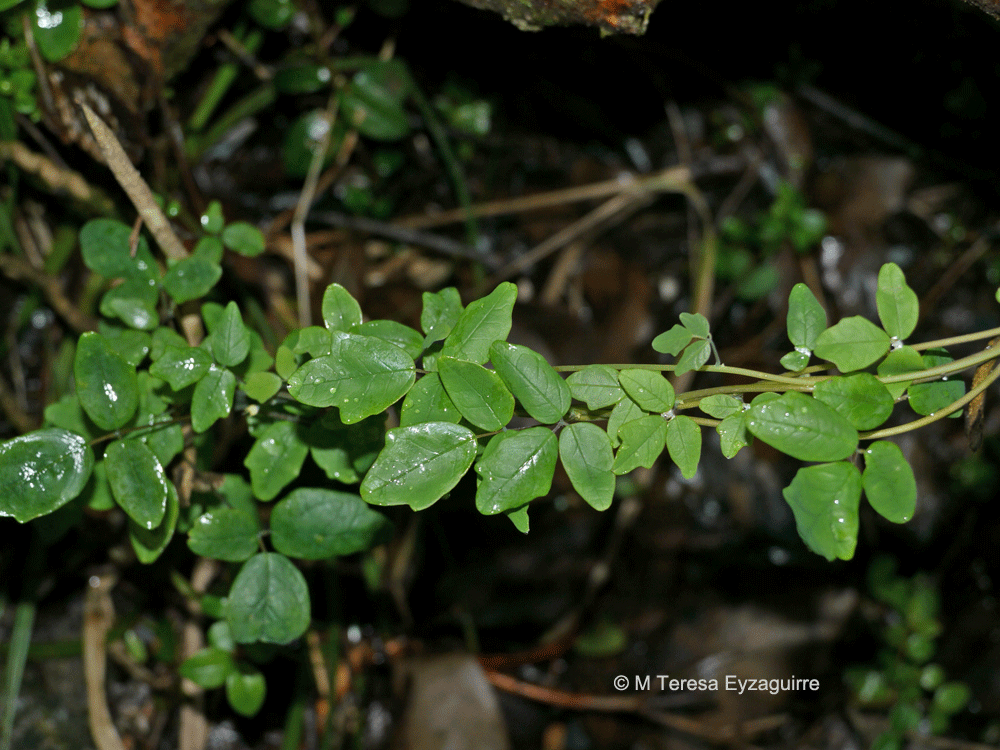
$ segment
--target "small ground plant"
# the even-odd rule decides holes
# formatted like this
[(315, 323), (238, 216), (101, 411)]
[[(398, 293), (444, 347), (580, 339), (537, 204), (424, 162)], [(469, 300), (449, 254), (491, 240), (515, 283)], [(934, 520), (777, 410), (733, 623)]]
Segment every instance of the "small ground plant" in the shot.
[[(704, 316), (688, 314), (652, 342), (655, 350), (678, 357), (675, 365), (599, 365), (553, 368), (537, 351), (507, 342), (517, 287), (507, 282), (465, 307), (454, 288), (424, 294), (419, 331), (391, 320), (365, 320), (358, 302), (340, 285), (328, 286), (322, 300), (323, 325), (293, 330), (271, 355), (234, 302), (196, 305), (217, 283), (223, 246), (252, 256), (263, 248), (260, 234), (246, 224), (226, 225), (212, 210), (201, 224), (208, 231), (189, 257), (160, 268), (141, 237), (133, 249), (129, 226), (103, 218), (86, 224), (79, 237), (84, 261), (94, 272), (118, 281), (103, 294), (101, 330), (81, 335), (75, 352), (75, 392), (47, 407), (45, 427), (0, 444), (0, 512), (24, 523), (50, 515), (67, 527), (84, 508), (121, 508), (129, 518), (129, 535), (139, 561), (153, 562), (180, 529), (193, 553), (240, 565), (227, 597), (206, 609), (225, 623), (209, 650), (190, 659), (184, 673), (208, 685), (226, 684), (237, 709), (252, 714), (263, 699), (259, 675), (233, 658), (234, 644), (290, 642), (304, 633), (312, 618), (308, 586), (294, 560), (324, 560), (369, 549), (387, 537), (392, 524), (377, 508), (400, 505), (423, 511), (449, 493), (472, 468), (477, 476), (476, 507), (483, 514), (504, 514), (520, 531), (528, 532), (530, 503), (548, 493), (559, 461), (580, 497), (600, 511), (612, 505), (617, 477), (654, 464), (664, 450), (687, 479), (698, 472), (704, 427), (717, 430), (723, 455), (731, 458), (755, 438), (804, 463), (784, 492), (806, 546), (828, 559), (851, 559), (855, 550), (862, 493), (878, 514), (898, 524), (913, 517), (917, 495), (913, 472), (892, 436), (958, 413), (996, 378), (993, 349), (954, 361), (942, 347), (997, 336), (994, 330), (914, 346), (905, 343), (917, 325), (918, 301), (898, 266), (887, 263), (878, 274), (877, 305), (881, 326), (857, 316), (829, 326), (824, 310), (804, 283), (792, 288), (786, 327), (792, 348), (777, 375), (722, 365)], [(252, 442), (241, 473), (207, 474), (216, 430), (233, 413), (243, 413)], [(743, 376), (747, 383), (678, 393), (664, 374), (697, 371)], [(298, 480), (306, 461), (315, 462), (331, 483), (305, 487)], [(891, 427), (885, 424), (904, 400), (920, 417)], [(956, 373), (979, 365), (981, 375), (968, 393)]]

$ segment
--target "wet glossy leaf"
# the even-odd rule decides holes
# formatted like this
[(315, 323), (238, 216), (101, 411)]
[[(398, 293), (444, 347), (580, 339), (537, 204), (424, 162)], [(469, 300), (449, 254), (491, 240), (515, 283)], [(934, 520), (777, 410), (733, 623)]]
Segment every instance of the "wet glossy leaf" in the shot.
[(528, 347), (497, 341), (492, 344), (489, 351), (494, 368), (521, 405), (531, 417), (544, 424), (552, 424), (562, 418), (569, 409), (572, 399), (570, 390), (566, 382), (541, 355)]
[(514, 411), (514, 398), (497, 373), (486, 369), (480, 365), (455, 359), (451, 357), (442, 356), (438, 360), (438, 375), (446, 392), (461, 414), (469, 423), (488, 431), (495, 431), (501, 429), (512, 419)]
[(0, 515), (11, 516), (22, 523), (53, 512), (80, 494), (90, 477), (94, 464), (93, 452), (82, 437), (63, 429), (49, 428), (32, 432), (0, 443), (0, 505)]
[(191, 423), (195, 432), (204, 432), (218, 420), (229, 416), (232, 406), (236, 383), (234, 374), (228, 369), (219, 367), (213, 364), (206, 375), (196, 385), (192, 396), (191, 411)]
[(349, 331), (362, 323), (362, 312), (359, 304), (349, 292), (342, 285), (334, 283), (329, 285), (324, 293), (322, 303), (322, 312), (325, 325), (331, 331)]
[(104, 461), (108, 480), (115, 500), (125, 511), (128, 516), (143, 528), (150, 530), (159, 525), (163, 519), (166, 509), (169, 483), (161, 464), (149, 447), (137, 440), (114, 441), (106, 448)]
[(651, 412), (663, 413), (672, 410), (675, 402), (674, 390), (670, 383), (659, 372), (640, 369), (628, 369), (620, 371), (618, 378), (622, 388), (642, 409)]
[(616, 482), (612, 469), (614, 457), (609, 437), (602, 429), (591, 423), (575, 423), (566, 426), (559, 435), (559, 455), (563, 466), (575, 490), (589, 504), (597, 510), (602, 511), (610, 507), (614, 494)]
[(865, 469), (862, 475), (862, 481), (865, 494), (873, 508), (882, 516), (893, 523), (904, 523), (910, 520), (915, 512), (917, 492), (916, 483), (913, 471), (898, 446), (891, 442), (880, 441), (871, 444), (865, 451)]
[(890, 336), (900, 340), (908, 338), (916, 327), (919, 316), (919, 301), (915, 292), (907, 285), (904, 274), (896, 263), (885, 263), (879, 271), (876, 299), (879, 316), (885, 330)]
[(680, 353), (682, 349), (690, 343), (693, 337), (692, 332), (688, 329), (681, 325), (675, 324), (671, 329), (655, 337), (651, 344), (652, 348), (657, 352), (670, 354), (675, 357)]
[[(890, 376), (922, 370), (924, 366), (921, 355), (914, 348), (907, 346), (903, 346), (898, 349), (892, 350), (878, 366), (877, 371), (880, 376)], [(907, 389), (912, 381), (904, 381), (885, 384), (887, 389), (894, 399), (898, 399)]]
[(117, 318), (131, 328), (148, 331), (154, 329), (159, 323), (157, 308), (159, 293), (155, 282), (134, 279), (127, 279), (121, 284), (110, 289), (102, 296), (99, 307), (101, 314), (109, 318)]
[[(925, 416), (933, 414), (962, 397), (965, 393), (965, 386), (964, 381), (958, 378), (953, 379), (946, 377), (937, 381), (912, 385), (909, 389), (909, 402), (914, 411)], [(922, 367), (929, 368), (950, 362), (954, 359), (943, 350), (936, 350), (925, 353), (922, 357)], [(961, 417), (961, 410), (957, 410), (948, 416), (956, 418)]]
[(374, 337), (395, 345), (407, 353), (411, 358), (416, 359), (422, 353), (424, 337), (414, 329), (392, 320), (371, 320), (363, 323), (353, 331), (359, 334)]
[(252, 717), (256, 715), (262, 706), (266, 695), (266, 682), (263, 674), (253, 666), (239, 662), (235, 669), (227, 675), (225, 683), (227, 700), (234, 711), (245, 717)]
[(650, 415), (625, 423), (619, 430), (621, 444), (616, 455), (613, 467), (614, 473), (619, 475), (627, 473), (639, 467), (650, 468), (662, 452), (665, 446), (667, 422), (660, 415)]
[(285, 556), (278, 553), (259, 553), (245, 563), (233, 583), (224, 608), (225, 619), (229, 622), (234, 640), (239, 644), (260, 641), (284, 645), (301, 636), (308, 627), (311, 615), (311, 605), (307, 585), (301, 573)]
[(424, 292), (422, 296), (423, 308), (421, 315), (421, 327), (425, 334), (425, 346), (437, 341), (445, 339), (458, 321), (464, 311), (458, 291), (453, 287), (448, 287), (436, 293)]
[(225, 682), (227, 676), (236, 668), (231, 654), (227, 651), (217, 647), (208, 647), (202, 649), (186, 659), (178, 669), (181, 676), (206, 689), (212, 689), (222, 686)]
[(238, 305), (232, 301), (226, 305), (223, 313), (211, 333), (211, 346), (212, 352), (217, 362), (227, 367), (234, 367), (244, 361), (249, 353), (251, 344), (250, 332), (243, 322)]
[(705, 316), (699, 313), (692, 314), (683, 311), (679, 316), (682, 325), (695, 336), (701, 338), (708, 338), (710, 334), (710, 327), (709, 322)]
[(783, 496), (793, 510), (799, 535), (811, 550), (831, 560), (837, 558), (847, 560), (853, 557), (857, 541), (858, 523), (858, 512), (862, 484), (860, 472), (851, 464), (845, 461), (810, 466), (799, 469), (791, 484), (783, 492)]
[(844, 319), (821, 333), (817, 338), (814, 353), (821, 358), (833, 363), (842, 372), (849, 372), (867, 367), (880, 359), (890, 350), (890, 337), (886, 332), (861, 316), (852, 316)]
[(640, 408), (631, 398), (625, 396), (614, 407), (611, 414), (608, 419), (607, 430), (613, 446), (616, 447), (620, 444), (620, 431), (623, 425), (627, 423), (647, 416), (647, 413)]
[(453, 328), (444, 341), (441, 354), (481, 364), (485, 363), (489, 357), (489, 349), (494, 341), (505, 340), (510, 331), (512, 323), (511, 315), (517, 295), (517, 287), (509, 282), (503, 282), (489, 295), (473, 302), (462, 312)]
[(367, 550), (391, 536), (392, 525), (386, 517), (374, 510), (356, 494), (317, 488), (298, 488), (275, 505), (270, 520), (272, 542), (276, 550), (292, 557), (313, 560), (352, 554)]
[(192, 257), (197, 257), (210, 263), (218, 265), (222, 262), (224, 255), (223, 244), (218, 237), (210, 236), (204, 236), (198, 240), (192, 252)]
[(328, 66), (314, 64), (299, 64), (279, 69), (274, 76), (274, 85), (280, 93), (296, 95), (314, 93), (330, 86), (332, 82), (332, 75)]
[(748, 446), (752, 438), (748, 433), (746, 427), (746, 412), (741, 411), (724, 418), (716, 428), (720, 438), (721, 451), (725, 458), (729, 459), (734, 457), (742, 447)]
[(134, 416), (138, 403), (138, 391), (135, 368), (114, 352), (106, 340), (98, 333), (84, 332), (79, 339), (74, 363), (74, 372), (78, 397), (83, 408), (96, 425), (105, 430), (114, 430), (124, 426)]
[(777, 398), (763, 403), (754, 403), (747, 413), (747, 428), (751, 434), (780, 451), (803, 461), (833, 461), (849, 457), (858, 446), (858, 431), (842, 416), (822, 402), (797, 392), (789, 392)]
[(130, 518), (129, 523), (129, 538), (138, 560), (143, 564), (150, 564), (156, 561), (166, 548), (174, 534), (179, 516), (180, 505), (176, 489), (172, 482), (168, 482), (167, 487), (168, 491), (166, 509), (163, 519), (155, 528), (147, 530)]
[(445, 390), (437, 373), (429, 373), (424, 376), (412, 387), (403, 401), (400, 417), (400, 426), (408, 426), (424, 422), (440, 421), (457, 423), (461, 420), (462, 416), (458, 409)]
[(193, 255), (175, 263), (167, 272), (163, 279), (163, 286), (175, 303), (179, 304), (205, 296), (215, 285), (221, 277), (222, 270), (218, 263), (210, 261), (202, 257)]
[(691, 479), (696, 473), (700, 459), (701, 447), (701, 430), (697, 423), (688, 416), (678, 416), (667, 423), (665, 444), (671, 458), (681, 471), (682, 476), (686, 479)]
[(135, 439), (147, 445), (164, 467), (183, 450), (184, 440), (182, 427), (167, 413), (168, 403), (158, 395), (157, 390), (163, 384), (158, 380), (150, 376), (148, 372), (140, 370), (137, 378), (140, 395), (138, 410), (131, 426), (137, 429), (129, 432), (125, 439), (130, 440)]
[[(319, 149), (329, 128), (324, 110), (316, 109), (305, 113), (293, 121), (286, 133), (282, 148), (282, 155), (285, 168), (289, 176), (302, 178), (307, 175), (315, 154)], [(342, 144), (347, 128), (342, 118), (337, 118), (330, 137), (327, 151), (323, 158), (324, 165), (330, 162)]]
[(242, 388), (249, 398), (260, 403), (265, 403), (276, 395), (282, 386), (282, 379), (277, 375), (270, 372), (255, 372), (248, 376), (245, 381)]
[(127, 328), (122, 328), (101, 320), (99, 324), (98, 331), (108, 343), (110, 348), (118, 354), (131, 366), (136, 367), (144, 361), (151, 348), (151, 335), (144, 331)]
[(43, 57), (50, 62), (58, 62), (68, 55), (76, 46), (83, 28), (83, 19), (80, 5), (70, 2), (54, 0), (39, 0), (32, 15), (32, 29), (35, 45)]
[(106, 278), (124, 278), (147, 282), (158, 279), (158, 270), (145, 238), (140, 234), (133, 258), (130, 245), (131, 227), (112, 219), (95, 219), (86, 223), (79, 233), (79, 239), (82, 258), (87, 267)]
[(573, 398), (585, 402), (588, 408), (594, 410), (611, 406), (619, 402), (624, 395), (624, 391), (619, 383), (617, 370), (607, 365), (589, 365), (583, 369), (573, 373), (566, 379)]
[(294, 330), (286, 337), (284, 345), (297, 355), (307, 354), (313, 358), (324, 356), (330, 354), (333, 340), (330, 331), (326, 328), (318, 326), (310, 326), (305, 328)]
[(195, 554), (209, 558), (231, 562), (239, 562), (250, 558), (259, 548), (259, 528), (255, 518), (243, 511), (235, 508), (219, 507), (200, 516), (194, 523), (188, 534), (187, 544)]
[(252, 488), (256, 497), (265, 501), (273, 499), (288, 484), (297, 478), (309, 450), (307, 444), (299, 437), (295, 423), (283, 420), (272, 423), (261, 433), (244, 461), (244, 465), (250, 471)]
[(709, 341), (705, 340), (696, 340), (687, 347), (678, 361), (675, 367), (675, 375), (679, 376), (691, 371), (696, 370), (705, 365), (708, 361), (711, 355), (711, 345)]
[(170, 347), (175, 347), (183, 349), (188, 346), (187, 342), (181, 335), (171, 328), (162, 326), (155, 329), (151, 335), (152, 342), (150, 352), (150, 358), (155, 363), (166, 351)]
[(728, 394), (718, 394), (704, 397), (699, 403), (699, 409), (713, 417), (719, 419), (723, 419), (731, 415), (739, 413), (743, 410), (743, 402), (740, 400)]
[(254, 257), (264, 252), (265, 248), (264, 236), (259, 229), (245, 222), (234, 222), (226, 226), (222, 233), (221, 238), (224, 245), (231, 250), (245, 257)]
[(323, 421), (315, 423), (309, 430), (306, 438), (313, 460), (326, 474), (329, 478), (347, 484), (354, 484), (360, 482), (363, 474), (370, 468), (385, 442), (385, 416), (377, 415), (352, 425), (335, 424), (330, 426)]
[(415, 366), (412, 358), (396, 346), (372, 337), (336, 332), (332, 332), (331, 354), (310, 360), (292, 374), (288, 382), (288, 389), (293, 398), (308, 405), (320, 407), (338, 406), (343, 423), (349, 424), (383, 411), (406, 394), (415, 381)]
[(504, 432), (491, 438), (475, 467), (480, 479), (476, 495), (476, 507), (482, 513), (488, 515), (514, 510), (547, 493), (551, 487), (558, 453), (557, 440), (550, 429), (543, 427), (535, 427), (524, 430)]
[(789, 371), (793, 372), (797, 372), (803, 369), (808, 365), (812, 353), (807, 353), (803, 351), (794, 351), (786, 354), (780, 359), (780, 364)]
[(375, 505), (408, 505), (415, 510), (421, 510), (430, 506), (453, 488), (470, 467), (477, 451), (475, 436), (468, 428), (445, 422), (431, 422), (388, 430), (385, 446), (361, 484), (361, 494), (365, 501)]
[(893, 412), (894, 400), (886, 387), (873, 375), (866, 373), (860, 373), (854, 375), (832, 378), (818, 383), (814, 390), (814, 397), (832, 408), (844, 417), (858, 430), (871, 430), (884, 423)]
[(409, 134), (410, 129), (409, 120), (403, 105), (410, 92), (411, 80), (404, 64), (396, 59), (371, 64), (359, 71), (341, 93), (341, 105), (346, 120), (363, 135), (378, 140), (387, 141), (398, 140)]
[(150, 366), (149, 371), (154, 376), (167, 382), (173, 390), (177, 391), (196, 383), (208, 373), (212, 365), (212, 359), (208, 352), (199, 347), (187, 347), (180, 348), (171, 345), (166, 348), (161, 356)]
[(818, 336), (826, 328), (827, 322), (826, 312), (805, 283), (798, 283), (792, 289), (789, 296), (789, 306), (787, 318), (787, 331), (789, 339), (794, 347), (806, 349), (810, 351), (814, 349)]
[(295, 13), (296, 7), (293, 0), (249, 0), (248, 10), (254, 20), (266, 29), (279, 30), (288, 25)]

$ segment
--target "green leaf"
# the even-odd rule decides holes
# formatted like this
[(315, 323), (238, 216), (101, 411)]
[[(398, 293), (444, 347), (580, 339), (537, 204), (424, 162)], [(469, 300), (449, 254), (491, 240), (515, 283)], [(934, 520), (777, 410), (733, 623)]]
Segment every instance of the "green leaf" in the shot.
[(83, 437), (62, 429), (49, 428), (32, 432), (0, 443), (0, 510), (0, 515), (13, 517), (21, 523), (52, 513), (80, 494), (87, 483), (94, 465), (93, 453)]
[(447, 393), (437, 372), (426, 374), (411, 387), (402, 404), (399, 425), (404, 427), (424, 422), (439, 421), (457, 423), (461, 420), (462, 416), (458, 409)]
[(185, 339), (173, 329), (163, 326), (155, 329), (151, 335), (152, 342), (149, 354), (152, 361), (155, 362), (164, 354), (169, 347), (186, 348), (188, 345)]
[(619, 372), (619, 382), (626, 393), (645, 411), (663, 413), (672, 410), (675, 402), (675, 395), (674, 390), (670, 383), (658, 372), (640, 369), (626, 369)]
[(702, 398), (697, 407), (702, 411), (717, 419), (723, 419), (732, 415), (742, 412), (743, 408), (743, 402), (739, 399), (727, 394), (716, 394)]
[(408, 355), (396, 346), (375, 338), (333, 331), (331, 354), (310, 360), (293, 373), (288, 382), (288, 390), (292, 397), (305, 404), (318, 407), (338, 406), (343, 423), (349, 424), (383, 411), (407, 393), (415, 381), (415, 364)]
[(58, 62), (67, 56), (76, 46), (83, 28), (82, 10), (79, 4), (50, 0), (39, 0), (33, 13), (30, 13), (34, 43), (41, 55), (49, 62)]
[(156, 561), (166, 548), (174, 534), (179, 516), (180, 506), (176, 489), (172, 483), (168, 482), (167, 486), (168, 490), (166, 510), (163, 519), (155, 528), (147, 530), (130, 518), (129, 523), (129, 535), (131, 544), (140, 563), (145, 564), (150, 564)]
[(651, 344), (652, 348), (656, 351), (662, 353), (666, 353), (676, 357), (691, 341), (693, 337), (692, 332), (683, 326), (676, 323), (669, 331), (662, 333), (655, 337)]
[(195, 432), (200, 433), (206, 430), (219, 419), (227, 417), (231, 412), (236, 383), (234, 374), (229, 370), (213, 364), (206, 375), (195, 385), (191, 406), (191, 423)]
[(814, 353), (821, 358), (831, 362), (842, 372), (849, 372), (867, 367), (880, 359), (890, 350), (890, 339), (888, 334), (861, 316), (853, 316), (842, 320), (824, 331), (817, 338)]
[(152, 338), (150, 334), (144, 331), (118, 327), (105, 321), (100, 321), (98, 331), (105, 339), (111, 348), (133, 367), (138, 367), (150, 352)]
[(215, 285), (221, 277), (222, 270), (218, 263), (214, 263), (202, 257), (193, 255), (175, 263), (168, 271), (163, 278), (163, 287), (175, 303), (179, 304), (205, 296)]
[(356, 73), (352, 80), (341, 92), (341, 104), (346, 120), (363, 135), (381, 141), (391, 141), (403, 138), (410, 132), (409, 121), (402, 104), (409, 95), (411, 87), (411, 80), (404, 64), (398, 60), (388, 60), (370, 64)]
[(378, 415), (351, 425), (344, 425), (340, 422), (326, 419), (315, 423), (309, 429), (306, 439), (313, 459), (329, 478), (347, 484), (354, 484), (360, 482), (363, 474), (370, 468), (385, 442), (384, 416)]
[(423, 308), (421, 315), (421, 327), (425, 334), (424, 347), (436, 341), (443, 340), (448, 336), (462, 315), (463, 309), (458, 291), (453, 287), (448, 287), (436, 293), (424, 292), (422, 296)]
[(227, 367), (233, 367), (242, 363), (249, 353), (251, 343), (250, 332), (244, 324), (241, 317), (238, 305), (232, 301), (227, 304), (224, 312), (211, 334), (211, 348), (217, 362)]
[(748, 446), (752, 438), (748, 435), (746, 425), (747, 421), (746, 412), (742, 411), (724, 418), (716, 428), (720, 438), (721, 451), (726, 459), (732, 459), (742, 447)]
[(797, 372), (805, 368), (808, 364), (812, 353), (807, 353), (803, 351), (794, 351), (788, 353), (781, 357), (780, 364), (789, 371), (793, 372)]
[(814, 390), (814, 397), (834, 409), (858, 430), (871, 430), (884, 423), (892, 413), (894, 406), (894, 400), (885, 386), (873, 375), (866, 373), (860, 373), (854, 375), (830, 378), (817, 384)]
[(441, 354), (481, 364), (485, 363), (489, 357), (490, 346), (494, 341), (505, 340), (510, 331), (512, 323), (511, 313), (517, 296), (517, 287), (511, 282), (502, 282), (492, 293), (481, 299), (473, 302), (463, 311), (453, 328), (444, 340)]
[(84, 410), (97, 426), (105, 430), (115, 430), (121, 428), (134, 416), (138, 403), (138, 389), (135, 369), (112, 349), (104, 337), (97, 333), (85, 332), (79, 338), (74, 363), (74, 373), (78, 397)]
[(226, 676), (225, 684), (227, 700), (234, 711), (245, 717), (253, 717), (258, 713), (263, 704), (266, 694), (266, 682), (263, 674), (253, 666), (238, 662), (235, 669)]
[(903, 340), (909, 337), (916, 327), (919, 316), (919, 301), (915, 292), (907, 285), (904, 274), (896, 263), (886, 263), (881, 268), (878, 277), (876, 300), (879, 316), (885, 330), (890, 336), (898, 340)]
[(413, 359), (419, 357), (423, 350), (423, 337), (414, 329), (401, 323), (390, 320), (373, 320), (363, 323), (353, 331), (359, 334), (374, 337), (395, 345), (403, 350)]
[[(909, 402), (912, 409), (919, 414), (927, 416), (935, 413), (941, 409), (950, 405), (965, 394), (965, 385), (963, 379), (950, 379), (946, 376), (940, 380), (932, 382), (912, 385), (909, 389)], [(933, 350), (925, 353), (922, 358), (922, 368), (929, 368), (952, 362), (953, 358), (944, 350)], [(948, 416), (954, 418), (960, 417), (962, 412), (958, 410)]]
[(651, 415), (625, 423), (620, 429), (621, 444), (616, 455), (612, 471), (618, 475), (627, 473), (639, 467), (650, 468), (662, 452), (665, 446), (667, 422), (660, 415)]
[(248, 10), (253, 19), (259, 24), (267, 29), (276, 30), (283, 29), (295, 15), (296, 7), (293, 0), (249, 0)]
[(139, 235), (136, 251), (133, 257), (130, 245), (131, 228), (121, 222), (109, 219), (95, 219), (86, 223), (79, 233), (81, 253), (84, 264), (93, 271), (107, 278), (122, 278), (140, 281), (146, 284), (159, 278), (157, 267), (144, 236)]
[(438, 374), (446, 392), (463, 417), (474, 425), (488, 431), (496, 431), (502, 428), (512, 419), (514, 410), (514, 398), (508, 390), (500, 376), (477, 364), (443, 356), (438, 359)]
[(265, 242), (263, 234), (256, 227), (244, 222), (234, 222), (226, 226), (221, 235), (222, 241), (226, 247), (246, 257), (254, 257), (264, 252), (265, 248)]
[(197, 257), (214, 265), (218, 265), (222, 262), (224, 255), (223, 244), (217, 237), (205, 236), (199, 239), (192, 252), (192, 257)]
[(331, 333), (327, 328), (316, 326), (310, 326), (305, 328), (291, 331), (282, 344), (297, 355), (307, 354), (313, 358), (330, 355), (333, 341)]
[(149, 371), (152, 375), (167, 382), (175, 392), (196, 383), (208, 373), (212, 364), (212, 358), (203, 348), (186, 346), (181, 348), (170, 345), (166, 348), (161, 356), (150, 366)]
[(339, 284), (334, 283), (329, 285), (324, 293), (322, 303), (322, 312), (325, 325), (331, 331), (338, 331), (347, 332), (362, 324), (362, 312), (359, 304), (346, 288)]
[(383, 515), (374, 510), (357, 495), (320, 488), (298, 488), (275, 505), (270, 520), (272, 542), (276, 550), (290, 556), (304, 559), (317, 560), (352, 554), (370, 549), (391, 534), (392, 525)]
[(836, 558), (848, 560), (853, 557), (857, 541), (858, 523), (858, 513), (862, 483), (860, 472), (849, 462), (839, 461), (800, 468), (789, 486), (783, 490), (783, 496), (793, 510), (799, 535), (811, 550), (831, 560)]
[(189, 531), (187, 545), (197, 555), (229, 562), (239, 562), (249, 559), (259, 549), (259, 527), (255, 517), (251, 516), (244, 511), (229, 507), (219, 507), (198, 517)]
[(433, 504), (454, 487), (471, 466), (477, 451), (475, 434), (467, 428), (446, 422), (431, 422), (388, 430), (385, 446), (361, 484), (361, 495), (365, 501), (375, 505), (408, 505), (415, 510), (422, 510)]
[(842, 416), (822, 402), (793, 391), (772, 400), (753, 404), (747, 414), (747, 429), (756, 437), (780, 451), (802, 461), (834, 461), (846, 458), (854, 452), (858, 444), (858, 431)]
[(612, 470), (614, 457), (609, 436), (601, 429), (592, 423), (575, 423), (566, 426), (559, 435), (559, 455), (564, 468), (574, 488), (581, 497), (596, 510), (603, 511), (610, 507), (616, 486), (615, 476)]
[(558, 454), (557, 440), (549, 428), (533, 427), (519, 431), (510, 431), (499, 434), (490, 440), (475, 467), (480, 479), (476, 495), (476, 505), (479, 512), (488, 515), (513, 510), (548, 492), (551, 486)]
[(161, 464), (149, 447), (137, 440), (114, 441), (106, 448), (104, 461), (108, 479), (114, 498), (132, 520), (148, 531), (160, 524), (165, 515), (168, 493), (168, 482)]
[(309, 451), (308, 447), (299, 436), (295, 424), (289, 421), (281, 420), (271, 424), (260, 434), (244, 461), (244, 465), (250, 471), (252, 488), (256, 497), (265, 501), (273, 499), (287, 485), (299, 475), (302, 465)]
[(619, 402), (625, 394), (619, 383), (617, 370), (607, 365), (588, 365), (583, 369), (573, 373), (566, 379), (573, 398), (584, 402), (590, 410), (594, 410), (611, 406)]
[(910, 520), (915, 512), (917, 492), (916, 482), (912, 469), (897, 445), (886, 441), (878, 441), (870, 445), (865, 451), (865, 469), (862, 475), (863, 488), (870, 504), (881, 516), (894, 523), (904, 523)]
[(117, 318), (132, 328), (142, 330), (153, 330), (159, 323), (157, 308), (159, 293), (154, 283), (133, 279), (128, 279), (120, 285), (113, 287), (102, 296), (99, 307), (101, 314), (110, 318)]
[(679, 376), (691, 371), (697, 370), (707, 363), (711, 355), (711, 343), (707, 340), (701, 339), (693, 342), (687, 347), (675, 366), (675, 375)]
[(812, 351), (821, 332), (826, 329), (827, 321), (826, 312), (805, 283), (798, 283), (793, 287), (789, 296), (789, 306), (787, 318), (787, 330), (789, 339), (794, 347), (802, 354), (800, 347)]
[(233, 638), (238, 644), (259, 641), (281, 645), (289, 643), (304, 634), (309, 625), (311, 609), (308, 587), (302, 574), (285, 556), (278, 553), (259, 553), (245, 563), (235, 578), (224, 607), (224, 615), (230, 626)]
[(701, 447), (701, 429), (694, 420), (686, 416), (678, 416), (667, 422), (666, 437), (666, 447), (671, 458), (681, 471), (682, 476), (686, 479), (691, 479), (696, 473), (700, 459)]
[(236, 667), (231, 654), (227, 651), (217, 647), (208, 647), (202, 649), (186, 659), (177, 670), (181, 676), (194, 682), (203, 688), (212, 689), (222, 686), (225, 682), (227, 677)]
[(706, 339), (710, 337), (710, 327), (709, 322), (705, 316), (699, 313), (692, 314), (683, 311), (679, 316), (682, 325), (696, 337)]
[[(924, 366), (921, 356), (916, 350), (909, 346), (904, 346), (897, 349), (892, 350), (878, 366), (877, 371), (880, 376), (890, 376), (922, 370)], [(910, 385), (912, 381), (903, 381), (894, 383), (886, 384), (887, 389), (894, 399), (900, 398)]]
[(277, 375), (270, 372), (255, 372), (247, 376), (242, 388), (249, 398), (260, 403), (265, 403), (275, 396), (282, 387), (282, 379)]
[(566, 382), (541, 355), (525, 346), (509, 344), (503, 341), (495, 341), (489, 349), (490, 357), (497, 372), (523, 407), (531, 417), (544, 424), (552, 424), (562, 418), (569, 409), (572, 399), (569, 387)]
[(621, 428), (627, 423), (647, 416), (646, 412), (641, 409), (632, 399), (626, 396), (620, 400), (613, 409), (608, 419), (607, 430), (613, 446), (616, 447), (621, 443), (619, 436)]

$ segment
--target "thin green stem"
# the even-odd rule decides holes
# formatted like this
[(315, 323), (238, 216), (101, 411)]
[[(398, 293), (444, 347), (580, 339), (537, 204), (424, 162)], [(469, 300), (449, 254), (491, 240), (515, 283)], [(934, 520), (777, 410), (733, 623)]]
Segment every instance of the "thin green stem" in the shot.
[(986, 379), (959, 399), (948, 406), (937, 411), (932, 414), (905, 424), (870, 432), (860, 433), (859, 438), (866, 440), (874, 440), (897, 435), (923, 427), (946, 417), (962, 408), (974, 399), (1000, 377), (1000, 367), (993, 370)]

